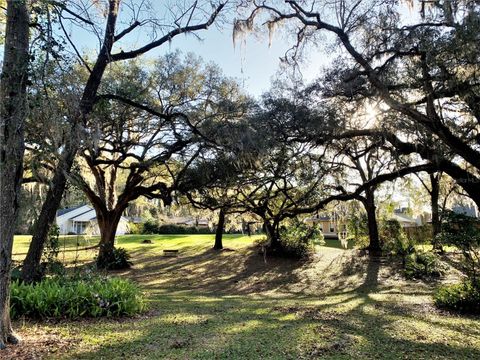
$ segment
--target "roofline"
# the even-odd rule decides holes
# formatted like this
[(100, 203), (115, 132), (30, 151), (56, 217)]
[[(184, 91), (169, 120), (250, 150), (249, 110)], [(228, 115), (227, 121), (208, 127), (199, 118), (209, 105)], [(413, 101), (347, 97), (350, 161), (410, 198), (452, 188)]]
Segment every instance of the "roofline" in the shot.
[[(90, 208), (90, 210), (84, 212), (75, 216), (76, 217), (70, 218), (70, 220), (74, 220), (74, 219), (87, 213), (91, 211), (96, 211), (92, 208)], [(84, 205), (88, 207), (90, 206), (86, 205)]]
[[(69, 214), (73, 211), (80, 209), (85, 206), (90, 207), (89, 205), (85, 204), (83, 204), (83, 205), (69, 209), (70, 210), (66, 212), (61, 215), (58, 215), (55, 217), (59, 218)], [(62, 210), (64, 209), (60, 209), (57, 211)]]

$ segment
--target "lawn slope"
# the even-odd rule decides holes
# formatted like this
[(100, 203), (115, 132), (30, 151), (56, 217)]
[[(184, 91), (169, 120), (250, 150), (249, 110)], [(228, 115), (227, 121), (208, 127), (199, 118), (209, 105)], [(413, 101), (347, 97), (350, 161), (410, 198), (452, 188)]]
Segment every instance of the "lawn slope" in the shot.
[[(326, 246), (318, 247), (314, 259), (306, 263), (270, 258), (264, 259), (252, 245), (252, 238), (227, 235), (224, 243), (226, 250), (219, 252), (212, 251), (213, 235), (119, 236), (117, 246), (126, 247), (132, 255), (134, 268), (115, 274), (136, 280), (143, 288), (150, 302), (150, 312), (136, 318), (48, 322), (37, 323), (18, 321), (15, 326), (25, 338), (25, 347), (7, 350), (18, 358), (32, 358), (32, 354), (44, 358), (79, 359), (349, 359), (467, 359), (480, 358), (480, 322), (478, 318), (459, 317), (437, 311), (432, 304), (433, 286), (418, 282), (404, 281), (395, 262), (387, 259), (370, 259), (353, 250), (340, 250), (335, 241), (328, 241)], [(93, 251), (65, 257), (87, 263), (92, 260)], [(179, 249), (179, 256), (174, 258), (162, 256), (164, 249)], [(151, 239), (153, 244), (141, 244), (144, 239)], [(77, 244), (72, 243), (65, 248), (75, 248)]]

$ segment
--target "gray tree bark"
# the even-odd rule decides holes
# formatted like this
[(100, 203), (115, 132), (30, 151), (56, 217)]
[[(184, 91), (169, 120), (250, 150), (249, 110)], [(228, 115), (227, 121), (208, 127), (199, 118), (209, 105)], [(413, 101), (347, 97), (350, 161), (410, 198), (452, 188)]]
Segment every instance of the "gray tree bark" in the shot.
[[(39, 280), (35, 269), (39, 264), (49, 230), (55, 219), (56, 213), (65, 189), (70, 170), (79, 149), (79, 132), (92, 110), (97, 99), (97, 92), (108, 64), (112, 62), (131, 59), (135, 58), (151, 50), (171, 41), (175, 36), (185, 33), (208, 29), (227, 3), (220, 3), (212, 13), (208, 20), (200, 24), (177, 27), (162, 37), (138, 49), (126, 52), (122, 51), (116, 54), (112, 54), (113, 43), (136, 28), (138, 22), (135, 22), (117, 35), (115, 35), (118, 16), (121, 0), (108, 0), (108, 13), (102, 46), (85, 86), (78, 108), (78, 115), (74, 118), (62, 158), (60, 159), (47, 195), (47, 200), (43, 205), (37, 222), (35, 226), (35, 232), (26, 258), (23, 265), (22, 278), (27, 281)], [(110, 247), (103, 247), (108, 251)]]
[(376, 209), (375, 200), (374, 189), (368, 189), (365, 193), (365, 197), (361, 197), (361, 201), (367, 213), (367, 219), (369, 238), (369, 244), (368, 248), (371, 253), (376, 254), (381, 253), (381, 246), (379, 236), (378, 225), (376, 215)]
[(85, 86), (80, 102), (77, 116), (73, 121), (70, 131), (70, 135), (67, 140), (64, 153), (60, 159), (56, 169), (52, 182), (48, 191), (46, 200), (43, 205), (35, 226), (35, 231), (26, 257), (23, 263), (22, 270), (22, 279), (27, 282), (31, 282), (40, 280), (42, 275), (37, 271), (49, 230), (55, 220), (57, 210), (59, 206), (66, 186), (68, 175), (72, 166), (79, 147), (81, 124), (86, 122), (86, 119), (92, 110), (100, 83), (106, 68), (109, 62), (109, 58), (114, 40), (115, 28), (120, 0), (111, 0), (105, 33), (104, 42), (95, 64)]
[(0, 83), (0, 349), (4, 349), (7, 343), (18, 343), (18, 338), (13, 331), (10, 318), (10, 283), (11, 261), (14, 231), (19, 208), (20, 191), (23, 172), (24, 140), (24, 124), (27, 113), (27, 89), (29, 54), (29, 14), (26, 2), (22, 1), (8, 0), (7, 7), (6, 32), (4, 50), (4, 57)]
[(439, 207), (440, 185), (440, 176), (437, 172), (437, 174), (430, 174), (431, 189), (430, 194), (431, 205), (432, 217), (432, 241), (434, 250), (442, 251), (442, 246), (438, 241), (437, 236), (441, 231), (440, 212)]
[(213, 249), (218, 250), (219, 250), (223, 249), (223, 245), (222, 240), (225, 223), (225, 213), (223, 209), (220, 209), (219, 215), (216, 232), (215, 241)]

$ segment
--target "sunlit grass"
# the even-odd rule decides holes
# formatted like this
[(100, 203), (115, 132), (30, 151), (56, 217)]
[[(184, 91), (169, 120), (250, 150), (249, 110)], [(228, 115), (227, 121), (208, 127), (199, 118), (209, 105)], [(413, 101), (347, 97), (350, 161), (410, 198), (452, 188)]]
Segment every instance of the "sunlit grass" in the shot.
[[(70, 359), (339, 359), (469, 359), (480, 358), (480, 322), (477, 318), (459, 317), (438, 312), (433, 308), (431, 295), (435, 285), (405, 281), (392, 259), (385, 263), (372, 262), (351, 250), (343, 250), (337, 240), (327, 240), (325, 246), (316, 247), (318, 252), (312, 261), (306, 263), (272, 258), (264, 259), (252, 245), (256, 237), (226, 235), (224, 241), (227, 251), (218, 252), (211, 250), (215, 235), (128, 235), (118, 237), (117, 246), (124, 247), (132, 254), (133, 268), (126, 271), (116, 271), (115, 276), (127, 277), (139, 283), (148, 298), (150, 313), (133, 318), (117, 320), (64, 321), (57, 324), (17, 322), (16, 326), (22, 334), (54, 332), (63, 338), (72, 340), (71, 345), (58, 349), (58, 355), (51, 354), (51, 358)], [(97, 250), (80, 251), (82, 261), (92, 261)], [(178, 257), (163, 257), (163, 249), (179, 249)], [(76, 239), (65, 238), (65, 250), (76, 248)], [(15, 251), (19, 252), (29, 240), (16, 238)], [(72, 264), (74, 252), (66, 252), (65, 262)], [(152, 240), (152, 244), (141, 243), (146, 239)], [(99, 239), (89, 238), (91, 244)]]

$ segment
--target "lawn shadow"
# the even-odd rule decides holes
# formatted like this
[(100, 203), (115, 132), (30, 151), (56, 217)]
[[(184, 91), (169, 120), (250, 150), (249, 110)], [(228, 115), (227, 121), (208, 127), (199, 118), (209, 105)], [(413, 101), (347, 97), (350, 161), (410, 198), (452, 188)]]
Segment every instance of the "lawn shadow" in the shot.
[(218, 251), (205, 247), (201, 248), (195, 247), (184, 247), (177, 257), (166, 257), (155, 255), (149, 256), (137, 251), (132, 253), (135, 262), (141, 263), (141, 267), (135, 267), (123, 274), (142, 284), (150, 291), (162, 290), (179, 291), (196, 291), (206, 294), (228, 293), (241, 294), (276, 290), (284, 284), (296, 281), (295, 270), (306, 265), (305, 261), (292, 260), (281, 258), (269, 257), (265, 260), (256, 247), (252, 246), (245, 249), (230, 251)]
[[(137, 281), (148, 294), (151, 306), (150, 313), (132, 319), (79, 321), (74, 327), (88, 334), (84, 344), (72, 349), (70, 359), (158, 359), (162, 358), (177, 359), (353, 359), (396, 359), (400, 358), (423, 359), (459, 359), (480, 358), (480, 326), (477, 318), (460, 318), (440, 312), (432, 307), (431, 297), (432, 287), (425, 283), (404, 281), (396, 259), (364, 256), (355, 250), (342, 250), (332, 247), (322, 247), (312, 260), (304, 262), (270, 257), (265, 260), (255, 247), (251, 247), (220, 252), (210, 249), (208, 245), (183, 246), (178, 257), (164, 257), (156, 253), (149, 253), (148, 248), (131, 251), (135, 265), (132, 269), (115, 273)], [(72, 328), (71, 322), (66, 322), (64, 328)]]
[[(469, 334), (471, 341), (465, 341), (464, 327), (445, 324), (441, 321), (445, 315), (411, 310), (407, 312), (388, 301), (376, 299), (376, 287), (375, 274), (379, 273), (380, 262), (371, 261), (371, 273), (359, 287), (359, 291), (340, 299), (336, 295), (324, 303), (317, 303), (311, 298), (304, 298), (287, 295), (274, 297), (240, 296), (217, 296), (165, 295), (157, 296), (155, 302), (156, 312), (145, 320), (110, 321), (95, 329), (91, 336), (99, 337), (111, 330), (120, 339), (95, 348), (76, 352), (70, 358), (74, 359), (95, 358), (119, 359), (124, 358), (147, 359), (167, 358), (218, 359), (277, 359), (352, 358), (369, 359), (373, 358), (390, 359), (406, 358), (417, 359), (467, 359), (480, 357), (480, 349), (472, 340), (479, 335), (480, 327), (472, 320), (466, 319), (463, 325), (476, 326), (475, 331)], [(448, 340), (424, 330), (434, 326), (441, 333), (448, 332)]]

